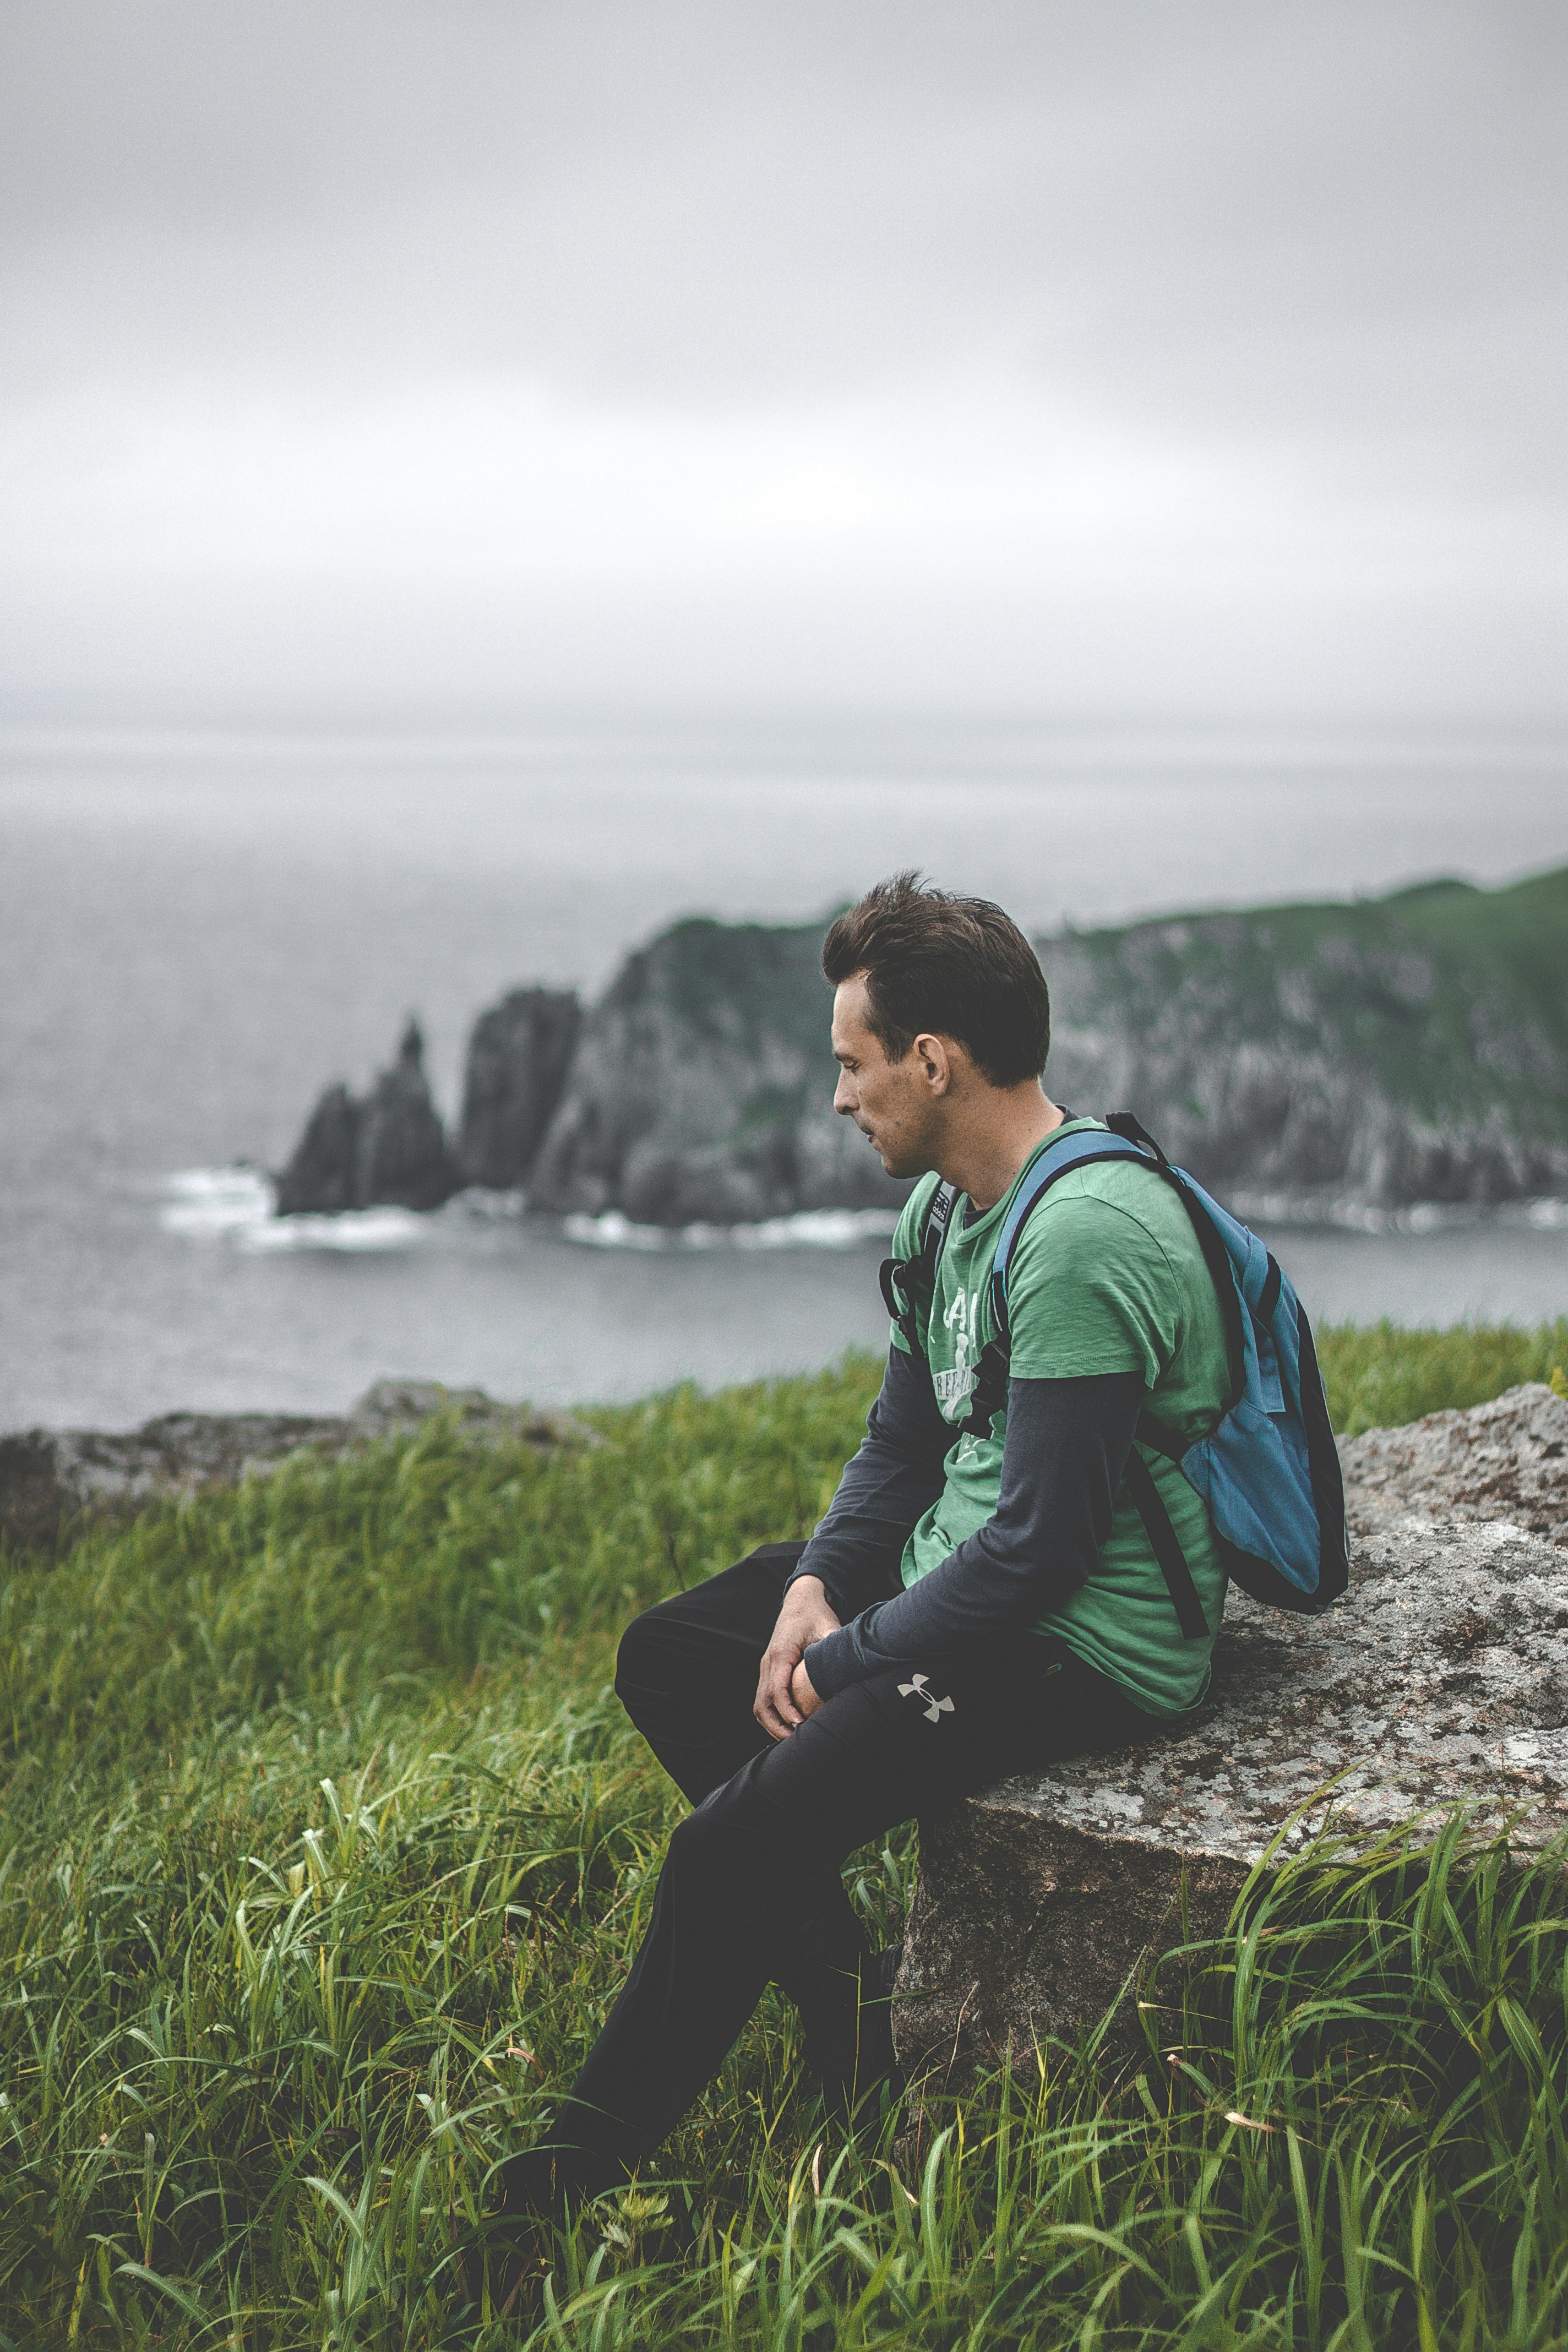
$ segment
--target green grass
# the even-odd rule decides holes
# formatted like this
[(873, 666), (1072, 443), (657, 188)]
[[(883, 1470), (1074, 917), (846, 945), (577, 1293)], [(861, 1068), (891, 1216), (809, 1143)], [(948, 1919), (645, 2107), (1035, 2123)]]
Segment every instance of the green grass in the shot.
[[(920, 2158), (840, 2147), (800, 2077), (793, 2017), (770, 1998), (649, 2183), (581, 2223), (523, 2328), (463, 2311), (451, 2254), (477, 2235), (490, 2164), (525, 2139), (574, 2071), (635, 1949), (678, 1802), (607, 1692), (616, 1631), (637, 1607), (816, 1518), (856, 1435), (878, 1371), (862, 1358), (817, 1378), (591, 1414), (606, 1444), (554, 1458), (472, 1449), (447, 1423), (349, 1465), (292, 1464), (270, 1479), (88, 1538), (62, 1561), (11, 1560), (0, 1593), (0, 2331), (13, 2347), (496, 2347), (526, 2336), (579, 2352), (686, 2342), (792, 2352), (820, 2347), (1477, 2347), (1568, 2345), (1568, 1911), (1558, 1861), (1515, 1872), (1452, 1827), (1434, 1850), (1396, 1838), (1370, 1858), (1321, 1844), (1247, 1893), (1228, 1937), (1190, 1960), (1184, 2013), (1149, 2012), (1149, 2063), (1129, 2076), (1084, 2052), (1047, 2051), (1037, 2074), (982, 2087)], [(1335, 1417), (1348, 1426), (1481, 1396), (1568, 1360), (1568, 1326), (1540, 1333), (1322, 1334)], [(910, 1864), (903, 1841), (855, 1860), (852, 1886), (879, 1932), (897, 1919)], [(696, 2243), (671, 2256), (672, 2214)]]
[(1368, 1328), (1332, 1326), (1317, 1336), (1334, 1428), (1352, 1436), (1371, 1427), (1399, 1425), (1437, 1410), (1471, 1407), (1522, 1382), (1542, 1381), (1568, 1394), (1568, 1319), (1535, 1328), (1460, 1326), (1446, 1330), (1405, 1330), (1385, 1321)]

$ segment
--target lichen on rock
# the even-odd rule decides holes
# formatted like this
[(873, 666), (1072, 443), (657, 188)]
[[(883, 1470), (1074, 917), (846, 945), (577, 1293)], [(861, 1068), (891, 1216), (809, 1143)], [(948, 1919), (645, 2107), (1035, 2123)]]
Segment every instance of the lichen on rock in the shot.
[(1556, 1544), (1568, 1546), (1568, 1402), (1543, 1383), (1528, 1383), (1475, 1409), (1435, 1412), (1404, 1427), (1373, 1430), (1340, 1444), (1348, 1509), (1354, 1523), (1371, 1529), (1409, 1512), (1467, 1520), (1504, 1518)]

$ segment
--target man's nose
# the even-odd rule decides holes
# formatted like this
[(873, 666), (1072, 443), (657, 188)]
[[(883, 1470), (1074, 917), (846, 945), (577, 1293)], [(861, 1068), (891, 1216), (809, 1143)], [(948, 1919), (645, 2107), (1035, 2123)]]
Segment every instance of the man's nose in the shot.
[(848, 1115), (856, 1108), (857, 1098), (847, 1073), (841, 1073), (836, 1087), (833, 1107), (839, 1115)]

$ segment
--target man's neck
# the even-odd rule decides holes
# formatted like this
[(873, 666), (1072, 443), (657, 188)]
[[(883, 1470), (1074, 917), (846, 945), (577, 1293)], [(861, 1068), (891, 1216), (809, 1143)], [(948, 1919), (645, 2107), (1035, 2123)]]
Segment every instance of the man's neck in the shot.
[(984, 1213), (1003, 1198), (1038, 1144), (1062, 1123), (1064, 1115), (1037, 1087), (987, 1090), (983, 1108), (966, 1107), (971, 1111), (938, 1159), (941, 1176), (968, 1196), (977, 1212)]

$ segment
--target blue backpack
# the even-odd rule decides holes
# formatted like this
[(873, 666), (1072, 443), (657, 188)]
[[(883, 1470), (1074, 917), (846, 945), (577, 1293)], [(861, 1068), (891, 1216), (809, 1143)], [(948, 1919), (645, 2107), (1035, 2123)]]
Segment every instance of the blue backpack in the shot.
[[(1107, 1160), (1136, 1160), (1170, 1184), (1184, 1203), (1215, 1286), (1226, 1325), (1230, 1379), (1226, 1405), (1211, 1431), (1191, 1444), (1146, 1410), (1140, 1414), (1125, 1475), (1186, 1638), (1205, 1638), (1209, 1632), (1187, 1562), (1140, 1446), (1171, 1458), (1206, 1503), (1228, 1576), (1256, 1600), (1294, 1612), (1316, 1614), (1347, 1588), (1348, 1549), (1342, 1479), (1309, 1320), (1289, 1280), (1264, 1244), (1166, 1156), (1131, 1113), (1117, 1113), (1105, 1121), (1109, 1133), (1083, 1129), (1039, 1153), (1017, 1191), (996, 1244), (990, 1283), (994, 1336), (980, 1356), (964, 1434), (990, 1435), (993, 1414), (1005, 1409), (1010, 1352), (1006, 1302), (1006, 1271), (1020, 1231), (1050, 1186), (1071, 1170)], [(917, 1259), (884, 1261), (880, 1279), (889, 1310), (914, 1351), (925, 1353), (918, 1315), (930, 1299), (957, 1192), (943, 1183), (931, 1197)]]

